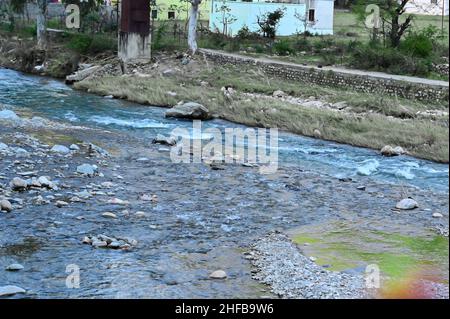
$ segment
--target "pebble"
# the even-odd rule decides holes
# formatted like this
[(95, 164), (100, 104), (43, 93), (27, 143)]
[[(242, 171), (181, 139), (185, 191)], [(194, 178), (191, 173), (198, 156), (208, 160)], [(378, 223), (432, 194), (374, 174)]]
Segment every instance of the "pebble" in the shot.
[(10, 285), (6, 285), (8, 286), (0, 286), (0, 297), (7, 296), (11, 296), (13, 295), (27, 293), (25, 292), (27, 291), (22, 288), (16, 286)]
[(96, 175), (94, 174), (98, 171), (98, 167), (94, 165), (87, 164), (83, 164), (77, 167), (77, 173), (84, 175), (91, 176)]
[(20, 191), (25, 190), (28, 186), (28, 185), (27, 181), (18, 177), (15, 177), (10, 183), (11, 188), (15, 191)]
[(211, 273), (209, 277), (212, 279), (226, 279), (227, 277), (227, 273), (225, 271), (221, 270), (218, 270)]
[(22, 264), (15, 263), (13, 264), (12, 264), (6, 267), (6, 270), (9, 271), (19, 271), (24, 269), (24, 266), (20, 265)]
[(109, 212), (106, 212), (101, 215), (106, 218), (111, 218), (116, 219), (117, 217), (117, 215), (113, 213)]
[(51, 149), (51, 151), (55, 153), (66, 154), (70, 153), (70, 149), (65, 146), (61, 145), (54, 145)]
[(65, 207), (69, 205), (67, 202), (63, 201), (58, 201), (54, 204), (59, 208)]
[(78, 145), (74, 144), (70, 145), (69, 149), (73, 151), (79, 151), (80, 149)]
[(439, 213), (435, 213), (431, 216), (433, 216), (433, 218), (443, 218), (443, 214)]
[(397, 203), (396, 208), (402, 210), (412, 210), (419, 207), (418, 203), (414, 200), (409, 198), (406, 198)]
[(11, 212), (13, 208), (11, 203), (7, 200), (1, 200), (0, 203), (0, 210), (2, 211)]
[(141, 218), (146, 217), (146, 213), (141, 211), (137, 212), (135, 214), (136, 217)]

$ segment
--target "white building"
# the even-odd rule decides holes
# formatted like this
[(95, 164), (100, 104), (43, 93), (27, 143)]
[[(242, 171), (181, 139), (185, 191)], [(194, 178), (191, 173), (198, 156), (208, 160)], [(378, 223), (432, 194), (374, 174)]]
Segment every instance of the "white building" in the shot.
[[(265, 0), (243, 1), (221, 0), (212, 0), (209, 25), (211, 31), (226, 32), (229, 36), (234, 36), (245, 26), (254, 32), (259, 31), (258, 18), (269, 12), (273, 12), (281, 7), (284, 11), (284, 15), (279, 24), (277, 30), (277, 35), (282, 36), (288, 36), (305, 31), (305, 25), (307, 31), (314, 34), (327, 35), (333, 35), (334, 0)], [(226, 20), (226, 26), (223, 25)]]
[(442, 15), (449, 16), (449, 0), (410, 0), (405, 8), (407, 13), (417, 14), (430, 15)]

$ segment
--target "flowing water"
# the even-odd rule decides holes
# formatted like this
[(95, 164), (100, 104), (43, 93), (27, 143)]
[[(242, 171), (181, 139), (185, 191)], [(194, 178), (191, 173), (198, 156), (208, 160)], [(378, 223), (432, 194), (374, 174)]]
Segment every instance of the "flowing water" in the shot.
[[(58, 81), (40, 77), (35, 77), (21, 74), (17, 72), (3, 69), (0, 73), (0, 103), (17, 110), (25, 110), (39, 116), (66, 121), (76, 124), (120, 130), (124, 130), (153, 139), (158, 133), (167, 134), (176, 127), (192, 127), (192, 123), (164, 118), (165, 108), (144, 106), (119, 100), (112, 100), (76, 91)], [(391, 158), (387, 158), (380, 156), (378, 151), (344, 145), (331, 142), (322, 141), (287, 133), (280, 133), (279, 140), (279, 159), (282, 164), (292, 164), (307, 169), (315, 170), (337, 177), (369, 176), (377, 180), (399, 184), (413, 185), (425, 189), (448, 192), (448, 182), (449, 166), (406, 156)], [(221, 129), (228, 127), (244, 127), (232, 123), (220, 120), (215, 120), (210, 122), (203, 122), (203, 128), (214, 127)]]

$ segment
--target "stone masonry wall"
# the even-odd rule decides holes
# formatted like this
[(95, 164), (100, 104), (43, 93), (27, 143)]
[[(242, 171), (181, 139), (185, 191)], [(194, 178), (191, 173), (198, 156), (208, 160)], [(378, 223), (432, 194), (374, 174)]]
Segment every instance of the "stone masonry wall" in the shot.
[(341, 88), (366, 93), (374, 93), (384, 95), (396, 96), (409, 99), (416, 99), (426, 101), (449, 101), (449, 90), (448, 86), (442, 86), (410, 82), (393, 79), (385, 79), (367, 75), (351, 74), (322, 69), (307, 67), (299, 65), (297, 66), (285, 65), (281, 63), (273, 63), (245, 57), (235, 56), (204, 50), (199, 50), (204, 57), (209, 60), (222, 65), (230, 64), (235, 66), (244, 65), (255, 66), (261, 69), (268, 75), (275, 76), (284, 79), (306, 83), (312, 83), (325, 86)]

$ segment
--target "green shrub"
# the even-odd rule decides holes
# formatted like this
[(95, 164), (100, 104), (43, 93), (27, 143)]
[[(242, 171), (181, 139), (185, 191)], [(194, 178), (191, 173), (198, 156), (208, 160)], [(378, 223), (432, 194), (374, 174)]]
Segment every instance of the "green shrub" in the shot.
[(72, 34), (68, 37), (70, 37), (68, 44), (67, 42), (67, 47), (77, 52), (77, 53), (84, 54), (88, 53), (89, 48), (93, 40), (93, 37), (85, 34)]
[(296, 51), (304, 51), (308, 52), (312, 50), (312, 45), (308, 39), (304, 38), (299, 38), (294, 44), (293, 46)]
[(432, 40), (424, 34), (420, 33), (410, 33), (405, 38), (400, 45), (400, 50), (406, 54), (410, 54), (414, 56), (425, 58), (430, 56), (433, 52), (433, 44)]
[(289, 42), (289, 41), (283, 39), (274, 43), (272, 48), (275, 53), (281, 56), (289, 55), (295, 53), (295, 50), (292, 48), (290, 43)]
[(241, 40), (252, 40), (260, 38), (260, 36), (258, 33), (250, 31), (250, 30), (245, 24), (238, 32), (236, 36), (236, 38), (240, 39)]

